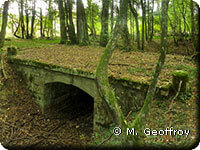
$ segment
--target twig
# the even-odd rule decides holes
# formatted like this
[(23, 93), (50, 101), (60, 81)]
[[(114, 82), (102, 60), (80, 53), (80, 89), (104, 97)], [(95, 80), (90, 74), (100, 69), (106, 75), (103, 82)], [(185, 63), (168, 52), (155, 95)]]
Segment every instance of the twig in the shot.
[(132, 112), (133, 111), (131, 111), (127, 114), (126, 119), (128, 119), (130, 115)]
[(108, 138), (102, 141), (99, 145), (101, 145), (110, 140), (111, 138), (114, 134), (113, 132)]
[(126, 66), (130, 66), (130, 64), (119, 64), (109, 63), (109, 65), (113, 65)]
[(19, 129), (19, 130), (28, 135), (32, 137), (33, 135), (27, 132), (27, 131), (17, 127), (17, 126), (11, 124), (5, 121), (4, 119), (0, 118), (0, 122), (1, 121), (7, 125), (11, 127)]
[(168, 110), (163, 114), (167, 114), (170, 110), (172, 107), (174, 101), (178, 96), (180, 92), (182, 81), (180, 81), (179, 84), (178, 90), (176, 94), (172, 100)]

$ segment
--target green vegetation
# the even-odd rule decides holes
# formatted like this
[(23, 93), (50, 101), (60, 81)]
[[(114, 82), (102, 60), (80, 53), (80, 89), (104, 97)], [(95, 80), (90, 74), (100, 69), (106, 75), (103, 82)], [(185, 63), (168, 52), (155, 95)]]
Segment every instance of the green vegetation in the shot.
[(6, 48), (7, 46), (10, 47), (14, 46), (20, 49), (35, 48), (47, 47), (52, 45), (53, 44), (59, 44), (60, 39), (58, 37), (56, 40), (56, 38), (52, 40), (50, 39), (36, 39), (28, 40), (16, 39), (6, 40), (5, 43)]
[(190, 79), (194, 79), (197, 78), (197, 74), (198, 70), (197, 68), (192, 66), (180, 64), (176, 65), (166, 64), (165, 67), (169, 68), (173, 68), (175, 70), (183, 70), (189, 73), (189, 77)]

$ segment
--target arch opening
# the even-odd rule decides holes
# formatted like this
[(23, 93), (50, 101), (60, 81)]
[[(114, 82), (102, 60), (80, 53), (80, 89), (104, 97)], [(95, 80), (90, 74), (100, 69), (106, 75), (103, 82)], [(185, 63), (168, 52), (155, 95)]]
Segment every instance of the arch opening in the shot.
[(77, 128), (81, 128), (85, 130), (85, 132), (89, 132), (92, 133), (93, 129), (93, 122), (94, 102), (94, 98), (79, 88), (74, 86), (59, 82), (52, 82), (54, 83), (49, 83), (45, 84), (45, 89), (44, 93), (45, 93), (44, 97), (45, 103), (45, 111), (46, 111), (49, 118), (54, 118), (66, 121), (66, 122), (70, 122), (71, 126)]

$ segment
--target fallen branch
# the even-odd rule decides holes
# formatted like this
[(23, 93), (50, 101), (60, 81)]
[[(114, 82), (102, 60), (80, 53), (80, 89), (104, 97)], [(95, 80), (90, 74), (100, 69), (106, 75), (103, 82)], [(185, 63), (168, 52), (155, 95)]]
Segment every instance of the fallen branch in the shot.
[(172, 100), (168, 110), (163, 114), (167, 114), (171, 109), (174, 101), (178, 96), (179, 95), (182, 83), (182, 81), (180, 81), (179, 84), (178, 90), (176, 94)]

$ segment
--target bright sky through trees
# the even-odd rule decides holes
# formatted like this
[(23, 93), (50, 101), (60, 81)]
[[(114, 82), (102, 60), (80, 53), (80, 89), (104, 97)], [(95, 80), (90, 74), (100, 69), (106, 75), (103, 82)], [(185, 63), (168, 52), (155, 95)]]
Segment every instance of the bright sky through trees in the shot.
[[(36, 5), (36, 10), (40, 11), (39, 10), (41, 7), (46, 15), (47, 11), (48, 4), (46, 3), (42, 0), (37, 0)], [(16, 14), (20, 13), (19, 12), (18, 8), (18, 4), (17, 4), (16, 0), (15, 1), (14, 3), (13, 1), (10, 5), (9, 9), (9, 13)], [(101, 4), (101, 0), (93, 0), (93, 2), (98, 3), (99, 3), (100, 6)], [(0, 7), (2, 7), (3, 3), (7, 0), (1, 0), (0, 3)], [(83, 0), (84, 6), (85, 7), (87, 7), (87, 0)], [(57, 5), (53, 4), (55, 5), (53, 6), (57, 8)]]

